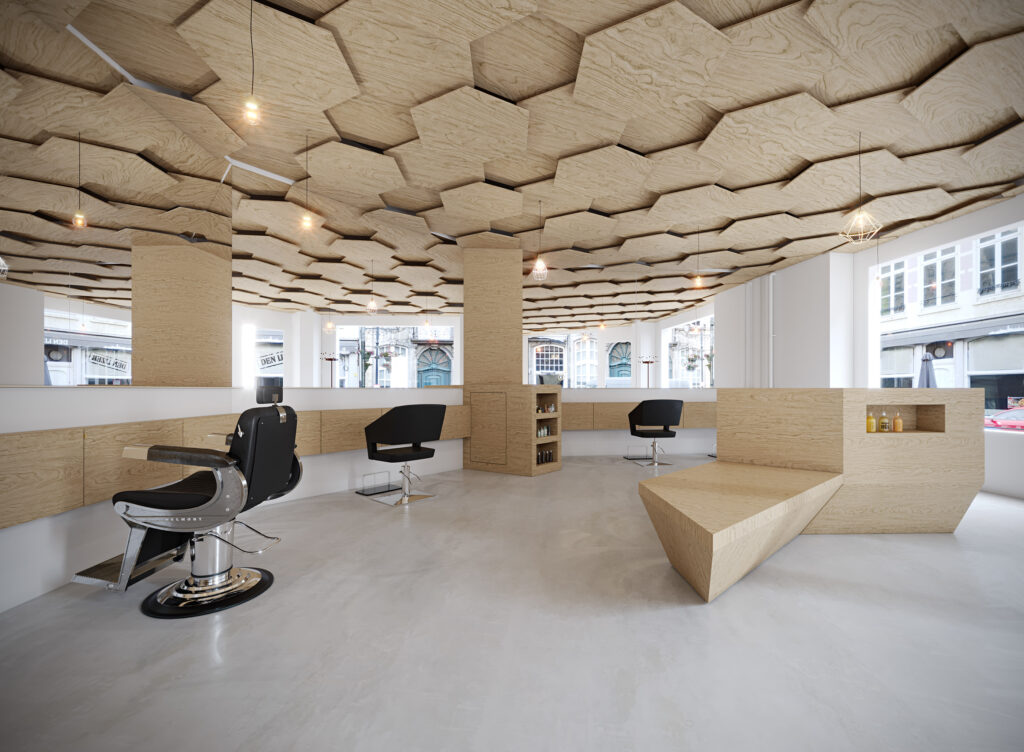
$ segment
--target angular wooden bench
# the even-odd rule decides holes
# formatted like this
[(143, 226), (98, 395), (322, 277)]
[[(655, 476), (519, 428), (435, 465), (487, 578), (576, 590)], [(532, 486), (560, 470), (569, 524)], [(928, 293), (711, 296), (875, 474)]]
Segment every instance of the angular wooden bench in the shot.
[(707, 602), (711, 601), (800, 533), (840, 488), (844, 476), (835, 473), (718, 461), (645, 480), (639, 484), (640, 495), (671, 564)]

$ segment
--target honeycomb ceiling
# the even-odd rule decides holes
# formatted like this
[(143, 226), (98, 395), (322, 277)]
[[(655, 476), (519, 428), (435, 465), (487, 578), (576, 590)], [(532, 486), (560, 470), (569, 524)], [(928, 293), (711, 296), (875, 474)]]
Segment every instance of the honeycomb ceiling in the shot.
[[(120, 306), (131, 305), (131, 238), (137, 233), (167, 233), (232, 246), (235, 301), (287, 310), (361, 311), (372, 294), (391, 312), (462, 310), (462, 256), (477, 247), (520, 248), (524, 258), (524, 327), (533, 330), (665, 317), (761, 275), (830, 250), (852, 250), (836, 234), (858, 204), (858, 135), (862, 144), (863, 201), (891, 237), (1017, 195), (1024, 170), (1024, 5), (1018, 0), (680, 0), (286, 0), (251, 5), (245, 0), (2, 0), (0, 18), (0, 253), (9, 265), (9, 282)], [(241, 115), (251, 85), (262, 110), (261, 124), (248, 126)], [(551, 271), (541, 284), (527, 274), (539, 250)], [(90, 226), (76, 231), (69, 225), (80, 201)], [(300, 228), (306, 206), (315, 216), (312, 230)], [(81, 193), (77, 191), (81, 133)]]

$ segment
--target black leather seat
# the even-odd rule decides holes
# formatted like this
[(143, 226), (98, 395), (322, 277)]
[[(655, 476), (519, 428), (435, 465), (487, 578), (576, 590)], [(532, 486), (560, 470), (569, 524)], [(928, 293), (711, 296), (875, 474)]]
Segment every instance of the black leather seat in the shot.
[[(414, 404), (392, 408), (364, 428), (369, 459), (389, 463), (404, 463), (400, 473), (403, 479), (401, 498), (396, 501), (396, 506), (429, 497), (429, 495), (411, 495), (411, 476), (418, 477), (409, 467), (408, 462), (432, 458), (435, 453), (434, 448), (421, 446), (423, 442), (439, 440), (442, 431), (446, 406), (435, 404)], [(379, 445), (391, 445), (384, 449)]]
[(122, 491), (112, 497), (114, 508), (131, 529), (124, 555), (76, 574), (75, 580), (120, 591), (166, 565), (171, 559), (180, 560), (188, 547), (192, 566), (191, 575), (150, 595), (141, 606), (147, 615), (171, 618), (209, 613), (242, 603), (268, 589), (274, 578), (267, 570), (232, 566), (232, 550), (238, 548), (233, 541), (235, 521), (274, 543), (280, 539), (263, 535), (235, 517), (240, 513), (291, 491), (301, 479), (302, 465), (294, 452), (297, 418), (294, 409), (276, 404), (281, 389), (264, 401), (276, 401), (273, 405), (248, 409), (238, 418), (227, 452), (210, 449), (154, 445), (125, 447), (125, 457), (206, 468), (181, 480), (157, 488)]
[[(658, 462), (658, 452), (661, 451), (657, 443), (657, 439), (675, 437), (676, 433), (670, 426), (679, 425), (684, 401), (678, 400), (645, 400), (638, 404), (628, 415), (631, 435), (639, 437), (652, 439), (652, 460), (647, 466), (655, 466), (672, 463)], [(661, 426), (661, 428), (650, 428), (653, 426)], [(638, 428), (644, 425), (648, 428)]]

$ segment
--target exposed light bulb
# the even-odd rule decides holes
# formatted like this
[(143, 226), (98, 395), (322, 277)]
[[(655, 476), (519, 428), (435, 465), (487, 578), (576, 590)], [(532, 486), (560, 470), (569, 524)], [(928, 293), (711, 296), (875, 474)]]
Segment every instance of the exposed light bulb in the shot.
[(74, 214), (72, 222), (73, 228), (86, 228), (88, 223), (86, 217), (84, 213), (79, 211)]
[(311, 230), (313, 227), (313, 217), (307, 210), (303, 215), (301, 221), (301, 225), (303, 230)]
[(538, 256), (532, 271), (533, 278), (538, 281), (543, 281), (547, 278), (548, 270), (542, 259)]
[(329, 331), (334, 329), (334, 325), (335, 326), (333, 321), (329, 320), (326, 324), (325, 328)]
[(366, 310), (367, 314), (371, 315), (375, 315), (378, 311), (378, 307), (376, 303), (375, 299), (371, 298), (366, 306)]
[(602, 321), (599, 325), (599, 329), (603, 330), (606, 328), (606, 324)]
[(695, 279), (695, 288), (701, 288), (703, 287), (703, 283), (701, 275), (697, 275)]
[(243, 114), (245, 121), (250, 125), (255, 125), (259, 124), (261, 115), (260, 114), (259, 104), (254, 97), (250, 97), (245, 103)]

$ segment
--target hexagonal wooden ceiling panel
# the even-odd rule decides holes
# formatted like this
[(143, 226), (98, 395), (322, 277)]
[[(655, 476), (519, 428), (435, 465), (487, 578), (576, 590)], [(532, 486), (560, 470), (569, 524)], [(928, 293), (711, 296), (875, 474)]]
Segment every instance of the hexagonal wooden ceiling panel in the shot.
[[(8, 0), (0, 5), (0, 253), (10, 267), (8, 282), (119, 306), (130, 305), (130, 238), (139, 231), (200, 237), (232, 248), (236, 302), (295, 310), (357, 311), (372, 291), (399, 310), (457, 310), (462, 303), (462, 254), (476, 246), (523, 254), (526, 328), (569, 327), (664, 317), (757, 276), (824, 252), (855, 250), (836, 235), (847, 213), (863, 202), (884, 225), (883, 240), (1018, 194), (1024, 167), (1024, 8), (1011, 0), (914, 0), (283, 0), (267, 3), (238, 0)], [(248, 126), (241, 115), (250, 90), (261, 103), (261, 123)], [(538, 252), (552, 269), (544, 283), (527, 275)], [(90, 226), (74, 231), (69, 221), (81, 205)]]

